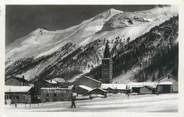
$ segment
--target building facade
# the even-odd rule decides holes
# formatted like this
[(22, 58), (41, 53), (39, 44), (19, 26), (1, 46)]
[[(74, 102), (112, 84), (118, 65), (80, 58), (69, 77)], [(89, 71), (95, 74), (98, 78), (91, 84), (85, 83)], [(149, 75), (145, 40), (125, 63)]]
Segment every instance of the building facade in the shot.
[(43, 88), (45, 87), (41, 88), (41, 102), (45, 102), (60, 101), (69, 101), (71, 97), (71, 93), (72, 93), (71, 89), (67, 88)]
[(112, 82), (113, 72), (113, 63), (112, 58), (103, 58), (102, 61), (102, 70), (101, 75), (102, 73), (102, 79), (103, 83), (111, 83)]
[(156, 88), (156, 92), (160, 94), (161, 93), (173, 93), (173, 86), (172, 82), (161, 82), (160, 84), (159, 82)]
[(34, 89), (35, 95), (40, 96), (41, 94), (41, 88), (44, 87), (57, 87), (57, 84), (54, 84), (42, 79), (39, 79), (35, 80), (33, 84), (34, 84)]
[(12, 86), (8, 85), (10, 86), (5, 86), (5, 104), (9, 104), (22, 103), (27, 103), (27, 104), (32, 102), (32, 87), (30, 86)]

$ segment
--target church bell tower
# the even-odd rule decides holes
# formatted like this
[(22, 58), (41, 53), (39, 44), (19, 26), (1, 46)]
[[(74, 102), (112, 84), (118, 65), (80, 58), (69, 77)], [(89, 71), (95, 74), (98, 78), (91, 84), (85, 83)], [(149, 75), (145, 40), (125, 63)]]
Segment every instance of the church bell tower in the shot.
[(112, 59), (110, 55), (109, 44), (108, 46), (109, 42), (107, 41), (104, 52), (104, 55), (102, 61), (102, 71), (101, 72), (102, 76), (101, 76), (102, 78), (102, 82), (105, 83), (111, 83), (112, 82), (113, 70), (113, 63)]

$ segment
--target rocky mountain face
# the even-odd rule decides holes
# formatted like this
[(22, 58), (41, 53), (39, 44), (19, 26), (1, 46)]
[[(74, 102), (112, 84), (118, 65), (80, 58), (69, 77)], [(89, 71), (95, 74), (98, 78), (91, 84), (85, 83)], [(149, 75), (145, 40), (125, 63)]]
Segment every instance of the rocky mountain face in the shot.
[(107, 41), (109, 42), (110, 52), (113, 59), (113, 82), (125, 82), (129, 80), (144, 81), (160, 78), (169, 73), (176, 77), (177, 77), (178, 66), (178, 15), (176, 9), (168, 6), (161, 8), (155, 8), (150, 10), (133, 12), (126, 12), (113, 9), (108, 10), (80, 23), (80, 24), (64, 30), (50, 31), (40, 28), (34, 31), (22, 38), (15, 41), (6, 48), (6, 76), (15, 75), (24, 75), (26, 79), (31, 80), (38, 78), (49, 79), (59, 77), (69, 81), (73, 81), (82, 75), (89, 75), (96, 79), (100, 79), (101, 75), (101, 63), (105, 46)]

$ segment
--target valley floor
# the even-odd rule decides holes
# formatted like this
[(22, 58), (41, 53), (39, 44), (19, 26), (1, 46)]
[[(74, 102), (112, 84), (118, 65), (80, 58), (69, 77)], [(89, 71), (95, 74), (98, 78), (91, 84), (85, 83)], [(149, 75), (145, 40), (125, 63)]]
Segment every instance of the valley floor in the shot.
[(70, 107), (71, 103), (70, 101), (60, 102), (52, 102), (37, 104), (27, 105), (23, 104), (19, 104), (17, 108), (16, 109), (14, 105), (6, 105), (5, 107), (6, 111), (22, 111), (37, 112), (41, 111), (42, 112), (46, 111), (47, 112), (95, 112), (112, 112), (116, 111), (123, 112), (130, 112), (128, 111), (135, 112), (177, 112), (178, 110), (178, 94), (170, 94), (150, 95), (130, 95), (129, 97), (123, 94), (114, 94), (105, 98), (97, 98), (86, 100), (77, 100), (76, 103), (77, 108), (71, 109)]

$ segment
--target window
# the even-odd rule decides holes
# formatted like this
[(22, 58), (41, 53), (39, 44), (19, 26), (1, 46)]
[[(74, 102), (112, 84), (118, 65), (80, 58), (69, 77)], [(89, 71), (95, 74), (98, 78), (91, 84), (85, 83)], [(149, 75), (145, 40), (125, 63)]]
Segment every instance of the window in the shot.
[(23, 100), (27, 99), (25, 97), (27, 96), (23, 96)]
[(54, 93), (54, 97), (58, 96), (56, 95), (58, 94)]
[(46, 96), (49, 97), (49, 94), (47, 92)]

